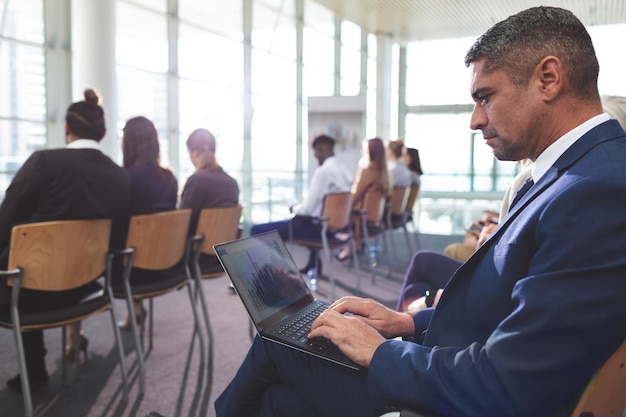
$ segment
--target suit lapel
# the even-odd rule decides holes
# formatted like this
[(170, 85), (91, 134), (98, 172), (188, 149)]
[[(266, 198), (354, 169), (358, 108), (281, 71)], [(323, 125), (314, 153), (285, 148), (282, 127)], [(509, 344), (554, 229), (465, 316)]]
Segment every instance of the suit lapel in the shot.
[(567, 149), (548, 170), (522, 198), (517, 203), (501, 221), (500, 225), (478, 251), (471, 256), (459, 269), (459, 271), (464, 270), (480, 260), (498, 240), (499, 236), (504, 232), (515, 218), (539, 195), (553, 183), (571, 166), (593, 148), (604, 142), (623, 136), (624, 132), (618, 122), (612, 119), (601, 124), (590, 130)]

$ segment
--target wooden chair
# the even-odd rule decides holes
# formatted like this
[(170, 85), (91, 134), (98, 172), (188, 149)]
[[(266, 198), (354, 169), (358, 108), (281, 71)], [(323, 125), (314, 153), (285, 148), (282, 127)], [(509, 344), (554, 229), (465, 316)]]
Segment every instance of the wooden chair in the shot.
[[(330, 297), (331, 301), (335, 300), (335, 278), (333, 272), (331, 250), (342, 247), (347, 243), (351, 245), (352, 249), (352, 253), (356, 254), (356, 249), (351, 228), (352, 195), (349, 191), (344, 193), (329, 194), (325, 196), (321, 216), (316, 219), (321, 225), (320, 239), (294, 239), (291, 221), (289, 229), (290, 243), (300, 245), (315, 250), (322, 250), (324, 254), (324, 258), (328, 271), (328, 275), (331, 285), (331, 292)], [(360, 289), (360, 277), (358, 260), (358, 256), (353, 256), (357, 278), (357, 288)], [(334, 234), (335, 237), (329, 239), (328, 234)]]
[[(574, 410), (570, 417), (621, 417), (626, 409), (626, 340), (617, 350), (600, 368), (592, 377), (587, 385)], [(438, 417), (430, 413), (424, 413), (406, 410), (399, 412), (387, 413), (380, 417)]]
[(419, 236), (419, 231), (415, 223), (414, 218), (414, 210), (415, 204), (419, 195), (420, 187), (419, 185), (414, 185), (409, 188), (409, 194), (407, 199), (406, 212), (406, 222), (411, 224), (411, 228), (414, 233), (418, 251), (421, 247)]
[(594, 375), (588, 384), (575, 409), (571, 417), (619, 417), (626, 409), (626, 340), (618, 349), (603, 365)]
[[(195, 235), (190, 238), (190, 243), (192, 252), (190, 266), (195, 284), (195, 291), (196, 299), (200, 299), (201, 305), (205, 319), (207, 334), (209, 365), (209, 374), (211, 376), (213, 351), (213, 338), (209, 320), (208, 307), (202, 289), (202, 279), (212, 278), (224, 275), (224, 271), (216, 256), (213, 245), (237, 239), (240, 234), (239, 224), (242, 212), (242, 206), (238, 205), (233, 207), (213, 208), (206, 208), (201, 210), (196, 228)], [(214, 258), (219, 269), (215, 271), (202, 271), (201, 264), (201, 258), (203, 254)]]
[[(194, 320), (194, 330), (199, 333), (201, 364), (204, 364), (204, 342), (201, 332), (194, 294), (191, 284), (192, 280), (189, 265), (190, 247), (187, 236), (192, 209), (181, 209), (142, 215), (136, 215), (130, 218), (126, 249), (117, 252), (125, 257), (122, 284), (113, 286), (114, 297), (126, 299), (133, 337), (135, 341), (140, 371), (140, 394), (145, 393), (145, 376), (144, 353), (132, 301), (149, 300), (149, 344), (147, 352), (151, 352), (153, 337), (153, 298), (187, 287)], [(131, 271), (133, 267), (160, 272), (152, 282), (131, 283)], [(141, 333), (143, 336), (144, 322), (141, 322)], [(208, 316), (204, 320), (208, 324)]]
[[(242, 205), (233, 206), (233, 207), (213, 208), (208, 208), (202, 209), (199, 216), (198, 223), (193, 240), (194, 241), (192, 260), (193, 270), (196, 277), (207, 278), (213, 278), (225, 274), (218, 261), (214, 250), (213, 245), (236, 239), (240, 236), (240, 230), (239, 226), (242, 212)], [(202, 253), (203, 255), (214, 257), (219, 267), (219, 271), (201, 271), (200, 258)]]
[(394, 229), (403, 229), (404, 234), (409, 253), (414, 253), (411, 243), (406, 225), (407, 223), (407, 205), (409, 194), (409, 187), (395, 187), (392, 191), (387, 209), (386, 226), (391, 233), (391, 240), (394, 252), (394, 253), (398, 253), (393, 233)]
[[(0, 314), (0, 326), (13, 329), (21, 381), (23, 398), (26, 417), (33, 415), (30, 389), (21, 332), (29, 330), (41, 330), (58, 327), (62, 327), (61, 352), (65, 352), (66, 326), (82, 321), (96, 314), (109, 311), (119, 357), (122, 375), (124, 401), (127, 401), (128, 391), (127, 374), (122, 343), (112, 302), (113, 296), (110, 284), (110, 271), (112, 255), (109, 251), (109, 240), (111, 229), (111, 219), (77, 220), (43, 222), (26, 224), (13, 227), (12, 231), (8, 267), (8, 271), (0, 271), (0, 279), (6, 279), (12, 288), (10, 314)], [(104, 276), (104, 290), (77, 303), (72, 303), (50, 311), (33, 313), (20, 311), (18, 304), (20, 289), (28, 289), (40, 291), (65, 291), (80, 287)], [(62, 354), (62, 379), (65, 384), (65, 355)], [(75, 352), (78, 352), (78, 333), (74, 339)], [(76, 360), (75, 365), (76, 377), (78, 368)]]
[[(366, 253), (368, 253), (370, 258), (370, 266), (373, 278), (375, 275), (375, 269), (378, 263), (378, 251), (373, 248), (378, 248), (378, 237), (382, 235), (383, 245), (383, 252), (387, 254), (387, 244), (385, 231), (384, 214), (386, 199), (386, 195), (381, 192), (370, 191), (365, 194), (362, 209), (355, 212), (361, 216), (361, 225), (362, 235), (367, 244)], [(375, 238), (375, 243), (370, 239)]]

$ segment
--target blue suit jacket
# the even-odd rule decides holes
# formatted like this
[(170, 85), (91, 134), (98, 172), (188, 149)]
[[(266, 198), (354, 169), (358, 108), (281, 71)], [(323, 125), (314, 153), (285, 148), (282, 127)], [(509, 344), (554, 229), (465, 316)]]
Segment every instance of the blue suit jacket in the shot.
[[(369, 390), (405, 407), (430, 410), (445, 416), (567, 416), (590, 377), (626, 338), (626, 134), (614, 119), (591, 130), (568, 149), (508, 214), (491, 237), (452, 277), (429, 323), (423, 345), (398, 341), (386, 341), (375, 353), (368, 375)], [(426, 312), (416, 316), (416, 331), (424, 320), (431, 316)]]

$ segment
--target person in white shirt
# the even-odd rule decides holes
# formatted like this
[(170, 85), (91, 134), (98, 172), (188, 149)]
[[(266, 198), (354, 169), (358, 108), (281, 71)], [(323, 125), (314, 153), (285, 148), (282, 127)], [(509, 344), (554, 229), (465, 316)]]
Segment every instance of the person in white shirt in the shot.
[[(306, 198), (301, 202), (290, 207), (290, 211), (296, 215), (290, 220), (283, 220), (262, 224), (253, 225), (250, 230), (251, 235), (262, 233), (276, 229), (284, 240), (289, 239), (289, 222), (292, 221), (293, 239), (320, 238), (321, 225), (311, 220), (321, 214), (324, 197), (327, 194), (349, 192), (352, 184), (352, 174), (349, 169), (338, 161), (334, 154), (335, 139), (326, 135), (320, 135), (314, 138), (312, 145), (315, 157), (319, 164), (313, 173)], [(308, 262), (303, 271), (315, 265), (316, 254), (312, 252)]]

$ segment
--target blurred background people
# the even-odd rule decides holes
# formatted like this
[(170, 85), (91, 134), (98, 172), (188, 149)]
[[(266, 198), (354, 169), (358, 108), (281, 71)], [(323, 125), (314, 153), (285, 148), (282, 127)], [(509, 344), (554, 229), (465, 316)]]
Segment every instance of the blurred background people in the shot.
[[(391, 186), (390, 177), (386, 164), (385, 147), (381, 138), (374, 138), (363, 142), (363, 156), (360, 161), (354, 181), (351, 190), (353, 197), (352, 206), (353, 210), (359, 210), (363, 208), (365, 194), (370, 191), (375, 192), (379, 192), (388, 197), (390, 193)], [(361, 246), (360, 240), (361, 236), (361, 216), (355, 214), (353, 217), (353, 229), (356, 247), (358, 251)], [(351, 246), (347, 243), (336, 257), (339, 261), (344, 261), (352, 257)]]
[(419, 151), (415, 148), (406, 148), (403, 157), (404, 164), (405, 164), (409, 170), (411, 174), (411, 186), (421, 186), (421, 177), (423, 174), (421, 163), (419, 155)]
[(601, 99), (604, 111), (608, 113), (611, 117), (615, 119), (620, 123), (622, 127), (626, 129), (626, 97), (620, 96), (606, 95), (602, 95)]
[(395, 140), (390, 140), (387, 144), (387, 162), (388, 168), (391, 178), (392, 186), (393, 188), (410, 187), (412, 180), (412, 176), (411, 172), (403, 160), (404, 148), (404, 142), (400, 139)]
[(474, 253), (477, 248), (477, 244), (482, 229), (488, 225), (497, 225), (499, 221), (498, 212), (490, 210), (486, 210), (481, 219), (473, 221), (467, 229), (462, 242), (451, 243), (445, 247), (443, 253), (446, 255), (463, 262), (469, 258)]
[[(284, 241), (289, 239), (289, 223), (292, 222), (293, 238), (319, 238), (321, 233), (321, 225), (313, 219), (321, 215), (324, 198), (326, 194), (349, 192), (351, 188), (353, 177), (348, 168), (337, 159), (334, 152), (335, 141), (332, 137), (322, 134), (314, 138), (311, 145), (319, 165), (313, 173), (309, 185), (307, 196), (301, 203), (293, 205), (290, 210), (295, 216), (290, 220), (284, 220), (251, 226), (250, 234), (254, 235), (276, 229)], [(312, 267), (316, 267), (321, 275), (321, 264), (315, 251), (311, 251), (307, 264), (300, 272), (305, 272)]]

